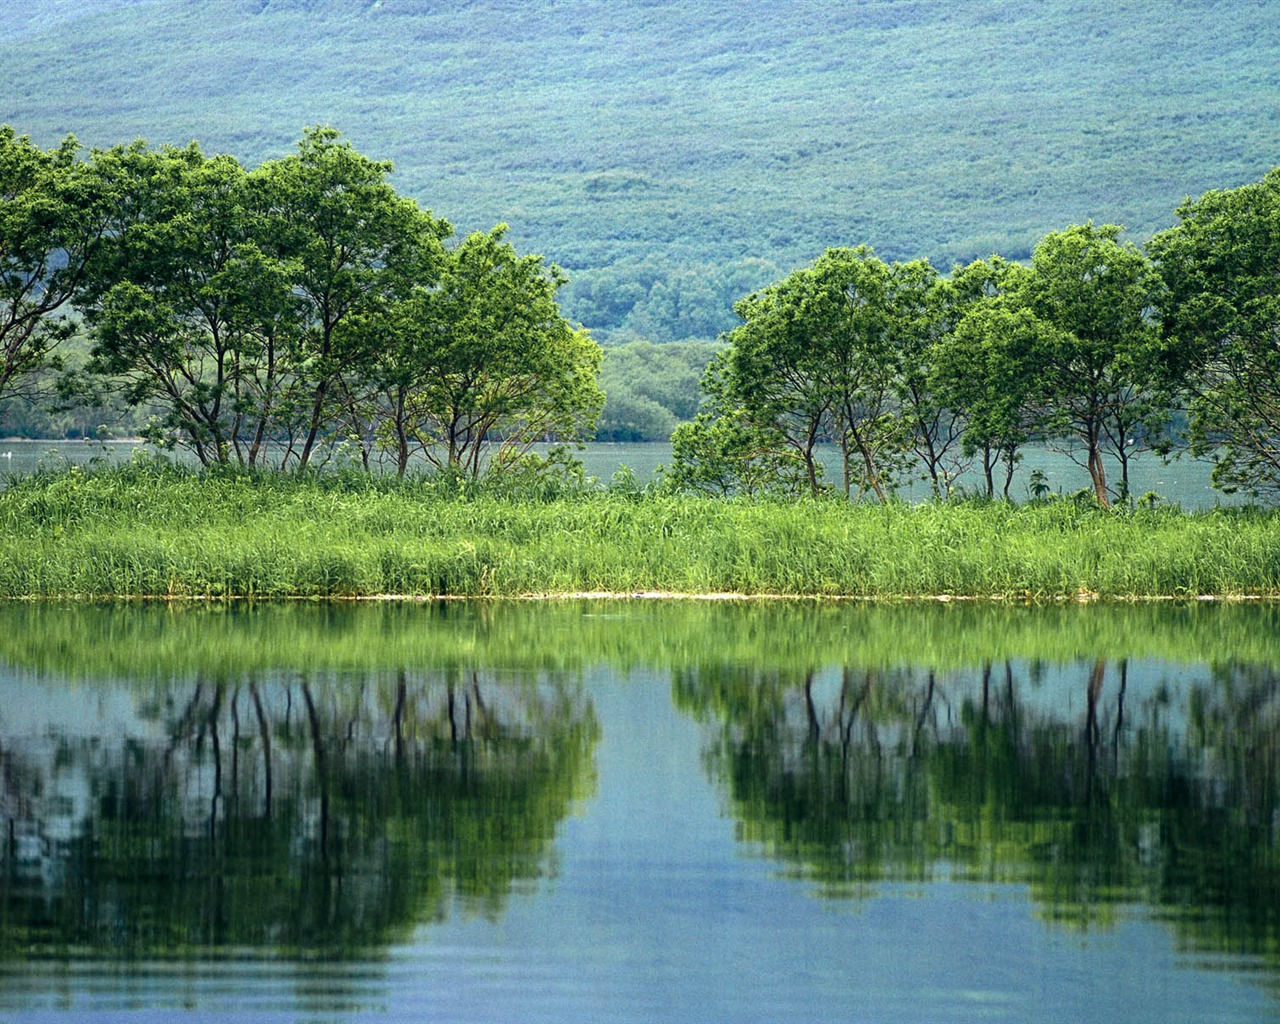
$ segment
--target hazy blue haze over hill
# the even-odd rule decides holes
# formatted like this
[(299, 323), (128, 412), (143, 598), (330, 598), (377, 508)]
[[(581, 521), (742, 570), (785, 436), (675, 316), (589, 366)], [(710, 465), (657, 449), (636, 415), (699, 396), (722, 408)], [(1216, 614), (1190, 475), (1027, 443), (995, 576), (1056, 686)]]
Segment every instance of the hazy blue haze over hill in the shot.
[(288, 152), (306, 124), (331, 122), (368, 155), (396, 161), (395, 185), (466, 231), (509, 221), (512, 241), (571, 269), (568, 311), (608, 338), (709, 336), (731, 323), (725, 291), (755, 287), (837, 245), (871, 244), (886, 259), (927, 256), (939, 266), (993, 252), (1022, 258), (1045, 232), (1088, 219), (1124, 223), (1138, 240), (1173, 222), (1174, 206), (1186, 196), (1256, 180), (1280, 159), (1280, 4), (1074, 0), (1025, 5), (987, 0), (948, 3), (743, 0), (668, 2), (429, 3), (422, 0), (97, 0), (31, 0), (5, 5), (0, 18), (0, 119), (48, 146), (70, 131), (96, 147), (143, 137), (155, 144), (199, 139), (207, 151), (230, 151), (250, 165)]

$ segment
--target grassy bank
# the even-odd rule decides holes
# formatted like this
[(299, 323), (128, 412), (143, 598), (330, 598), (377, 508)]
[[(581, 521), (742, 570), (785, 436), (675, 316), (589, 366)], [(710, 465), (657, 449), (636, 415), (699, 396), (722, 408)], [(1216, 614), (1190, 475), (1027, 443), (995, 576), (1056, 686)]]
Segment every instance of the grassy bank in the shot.
[(1280, 596), (1280, 513), (1236, 509), (1184, 515), (1174, 508), (1110, 512), (1064, 500), (1023, 506), (977, 503), (876, 506), (830, 501), (783, 503), (608, 492), (537, 496), (467, 493), (420, 481), (403, 482), (359, 476), (296, 478), (267, 475), (203, 475), (158, 464), (87, 472), (78, 469), (26, 478), (0, 493), (0, 596), (348, 597), (382, 595), (506, 596), (607, 591), (909, 597), (940, 595), (1042, 599), (1100, 597)]

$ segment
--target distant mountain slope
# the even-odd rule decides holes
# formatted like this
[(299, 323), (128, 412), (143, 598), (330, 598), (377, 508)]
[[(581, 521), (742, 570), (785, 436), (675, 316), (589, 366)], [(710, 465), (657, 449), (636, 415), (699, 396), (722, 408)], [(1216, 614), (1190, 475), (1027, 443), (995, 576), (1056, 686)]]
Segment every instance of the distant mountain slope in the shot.
[(97, 15), (138, 2), (138, 0), (5, 0), (0, 5), (0, 40), (11, 42), (29, 36), (41, 34), (72, 21)]
[[(1183, 196), (1255, 180), (1280, 159), (1280, 5), (1202, 0), (1048, 0), (1039, 3), (786, 0), (470, 0), (105, 0), (94, 6), (61, 0), (21, 0), (0, 19), (0, 118), (48, 145), (69, 131), (97, 146), (144, 136), (154, 143), (200, 140), (207, 150), (232, 152), (251, 165), (288, 151), (305, 124), (331, 122), (368, 155), (396, 160), (396, 185), (466, 230), (508, 221), (515, 244), (545, 253), (602, 294), (568, 293), (605, 335), (706, 333), (731, 319), (722, 303), (715, 317), (678, 315), (680, 294), (666, 272), (751, 259), (782, 270), (807, 262), (828, 246), (868, 243), (888, 259), (925, 255), (941, 266), (995, 251), (1021, 258), (1044, 232), (1087, 219), (1124, 222), (1139, 239), (1170, 223)], [(671, 322), (631, 315), (657, 283), (676, 295)]]

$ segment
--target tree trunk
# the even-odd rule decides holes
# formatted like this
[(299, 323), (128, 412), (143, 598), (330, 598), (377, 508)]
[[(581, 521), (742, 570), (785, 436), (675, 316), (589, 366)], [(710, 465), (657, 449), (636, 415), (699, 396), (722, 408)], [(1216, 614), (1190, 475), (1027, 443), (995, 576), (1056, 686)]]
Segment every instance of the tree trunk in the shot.
[(320, 845), (322, 858), (327, 861), (329, 850), (330, 818), (330, 802), (329, 781), (324, 744), (322, 739), (319, 721), (309, 686), (305, 681), (302, 687), (312, 739), (314, 764), (320, 795)]
[(249, 688), (263, 746), (264, 784), (264, 816), (270, 818), (272, 811), (272, 769), (271, 738), (270, 731), (258, 691), (255, 683), (250, 682)]
[(397, 451), (397, 476), (402, 478), (406, 475), (410, 452), (408, 435), (405, 388), (397, 388), (394, 418), (394, 426)]
[(299, 456), (298, 468), (303, 470), (307, 467), (318, 435), (322, 417), (322, 412), (327, 392), (327, 384), (321, 384), (317, 389), (315, 399), (313, 403), (307, 434), (302, 450)]
[(1099, 504), (1105, 508), (1110, 507), (1110, 502), (1106, 482), (1105, 471), (1100, 450), (1096, 440), (1091, 440), (1088, 455), (1088, 467), (1096, 498)]

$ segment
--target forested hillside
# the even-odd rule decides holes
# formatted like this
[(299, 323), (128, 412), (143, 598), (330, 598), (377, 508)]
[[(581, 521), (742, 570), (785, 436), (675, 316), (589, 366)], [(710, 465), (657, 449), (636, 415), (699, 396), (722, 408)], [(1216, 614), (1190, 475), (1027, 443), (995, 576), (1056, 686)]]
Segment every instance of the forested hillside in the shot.
[(1280, 155), (1280, 7), (1269, 4), (1079, 0), (1016, 5), (1005, 2), (686, 0), (681, 2), (306, 0), (26, 0), (0, 8), (0, 120), (48, 147), (72, 131), (87, 145), (106, 146), (144, 136), (154, 145), (199, 139), (206, 152), (229, 152), (249, 166), (289, 153), (307, 124), (332, 123), (366, 154), (396, 161), (395, 186), (465, 232), (508, 221), (512, 244), (562, 265), (572, 278), (560, 301), (602, 341), (712, 337), (735, 322), (728, 304), (834, 246), (869, 244), (886, 260), (926, 256), (939, 268), (994, 252), (1021, 260), (1044, 233), (1089, 219), (1125, 224), (1137, 242), (1171, 223), (1182, 198), (1259, 179)]

